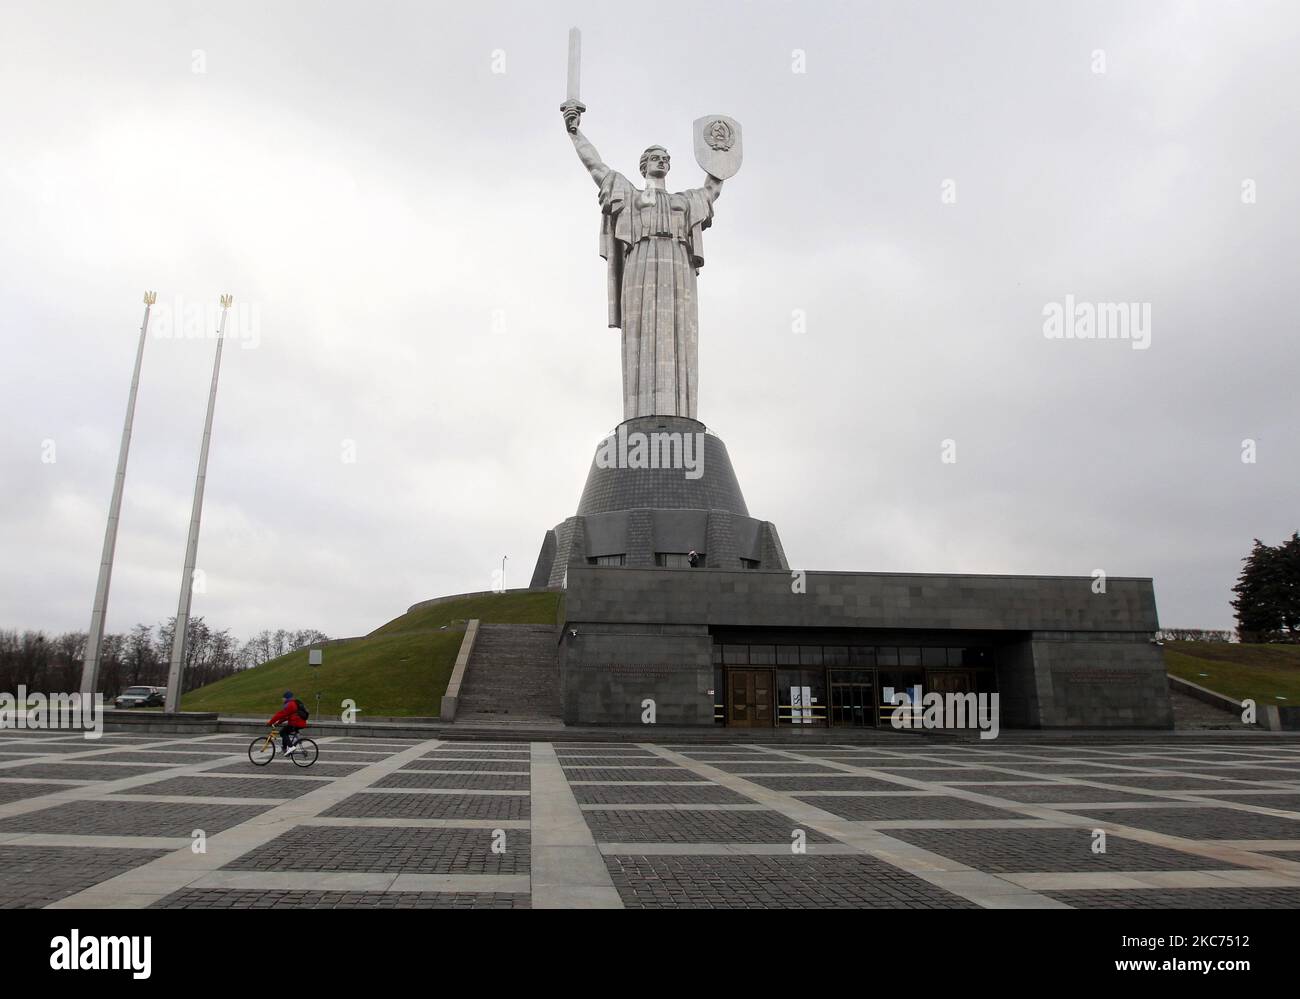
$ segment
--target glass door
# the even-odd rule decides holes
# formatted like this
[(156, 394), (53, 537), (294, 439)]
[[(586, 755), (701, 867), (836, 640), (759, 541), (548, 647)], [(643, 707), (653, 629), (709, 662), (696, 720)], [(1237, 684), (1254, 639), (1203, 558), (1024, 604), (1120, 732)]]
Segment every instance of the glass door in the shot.
[(876, 723), (875, 700), (872, 672), (868, 670), (830, 670), (831, 725), (835, 727), (874, 727)]

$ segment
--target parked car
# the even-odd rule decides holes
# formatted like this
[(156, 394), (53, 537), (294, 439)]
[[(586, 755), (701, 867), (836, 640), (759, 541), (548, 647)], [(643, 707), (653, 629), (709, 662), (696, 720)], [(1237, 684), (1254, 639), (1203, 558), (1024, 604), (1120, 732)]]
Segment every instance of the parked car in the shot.
[(115, 708), (124, 708), (160, 706), (165, 704), (166, 687), (142, 686), (132, 686), (123, 691), (114, 701)]

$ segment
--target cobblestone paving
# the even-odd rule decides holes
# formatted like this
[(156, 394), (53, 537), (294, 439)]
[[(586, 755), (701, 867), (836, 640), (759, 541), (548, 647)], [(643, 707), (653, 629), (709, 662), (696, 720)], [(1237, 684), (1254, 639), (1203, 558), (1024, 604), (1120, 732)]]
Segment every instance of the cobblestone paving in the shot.
[(498, 820), (527, 819), (530, 815), (530, 801), (527, 795), (477, 796), (446, 794), (380, 794), (363, 792), (354, 795), (323, 812), (324, 817), (428, 819), (487, 819)]
[(0, 818), (0, 832), (23, 832), (104, 836), (189, 837), (195, 829), (201, 829), (209, 835), (238, 824), (262, 812), (268, 806), (194, 803), (143, 802), (108, 800), (70, 802), (8, 818)]
[(190, 764), (210, 761), (229, 754), (218, 749), (208, 753), (188, 751), (179, 752), (159, 750), (160, 751), (126, 751), (111, 753), (95, 757), (98, 762), (122, 762), (162, 764), (166, 763), (181, 764)]
[(123, 765), (69, 762), (65, 763), (36, 763), (0, 770), (0, 775), (6, 777), (90, 781), (108, 781), (154, 773), (157, 769), (167, 769), (162, 765)]
[(403, 768), (403, 772), (418, 771), (470, 771), (488, 773), (512, 773), (527, 772), (530, 762), (526, 757), (516, 761), (443, 758), (435, 759), (420, 759), (412, 762)]
[(260, 769), (244, 758), (244, 761), (210, 768), (204, 772), (238, 774), (244, 776), (261, 776), (277, 778), (303, 778), (338, 777), (350, 775), (363, 768), (366, 763), (348, 764), (318, 762), (307, 768), (300, 768), (290, 764), (286, 764), (279, 760), (275, 761), (275, 765)]
[(627, 908), (978, 908), (973, 903), (930, 885), (894, 867), (866, 857), (749, 857), (707, 856), (703, 857), (618, 855), (605, 858), (611, 878)]
[[(965, 908), (999, 904), (1092, 908), (1300, 908), (1300, 741), (1264, 738), (1188, 746), (1173, 739), (1074, 746), (1062, 743), (934, 744), (910, 739), (872, 745), (450, 742), (320, 736), (321, 762), (311, 768), (251, 766), (244, 735), (187, 738), (108, 733), (101, 740), (18, 732), (0, 737), (0, 907), (129, 905), (171, 908), (513, 908), (573, 903), (644, 908)], [(196, 829), (224, 848), (195, 856), (188, 847)], [(1092, 852), (1098, 827), (1107, 829), (1104, 853)], [(184, 865), (164, 861), (183, 850)]]
[(884, 791), (898, 792), (916, 789), (905, 785), (871, 777), (842, 774), (840, 775), (814, 776), (805, 777), (785, 775), (772, 777), (757, 776), (750, 778), (753, 783), (772, 790), (791, 791)]
[(381, 892), (205, 890), (190, 889), (171, 894), (151, 907), (173, 909), (370, 909), (527, 909), (532, 906), (528, 894), (487, 893)]
[(698, 776), (683, 768), (648, 767), (628, 765), (622, 768), (609, 768), (564, 766), (564, 774), (569, 781), (598, 782), (680, 782), (691, 783), (701, 780)]
[(1221, 779), (1192, 776), (1170, 775), (1149, 775), (1128, 773), (1120, 777), (1106, 777), (1104, 783), (1154, 790), (1246, 790), (1251, 789), (1260, 790), (1259, 786), (1225, 776)]
[(458, 773), (418, 772), (399, 771), (384, 778), (372, 786), (379, 788), (472, 789), (521, 791), (529, 789), (529, 777), (524, 775), (485, 773), (462, 774)]
[(967, 785), (964, 790), (993, 795), (1018, 802), (1029, 803), (1114, 802), (1142, 801), (1159, 803), (1162, 799), (1130, 792), (1098, 788), (1090, 785), (1048, 784), (1004, 785)]
[(71, 789), (74, 785), (19, 782), (0, 782), (0, 804), (49, 794)]
[(890, 836), (981, 870), (997, 872), (1099, 872), (1171, 870), (1225, 869), (1235, 866), (1218, 860), (1112, 836), (1106, 838), (1106, 853), (1094, 853), (1092, 828), (1071, 829), (1004, 829), (993, 831), (986, 829), (890, 829)]
[[(896, 775), (914, 780), (921, 780), (938, 783), (992, 782), (1021, 782), (1037, 778), (995, 770), (972, 768), (949, 768), (945, 769), (919, 770), (909, 769), (895, 771)], [(876, 767), (887, 773), (891, 771)]]
[(741, 774), (800, 774), (837, 773), (836, 769), (825, 764), (774, 759), (773, 760), (747, 761), (735, 763), (729, 762), (714, 762), (709, 765), (726, 773)]
[(117, 794), (130, 794), (171, 795), (195, 797), (266, 798), (290, 798), (307, 793), (322, 785), (322, 780), (297, 780), (279, 777), (260, 778), (256, 777), (199, 777), (175, 777), (125, 791), (113, 792)]
[(81, 740), (58, 743), (37, 739), (27, 738), (21, 743), (9, 743), (3, 747), (6, 752), (36, 752), (43, 755), (48, 754), (60, 754), (83, 753), (108, 748), (109, 743), (104, 740)]
[[(587, 823), (598, 842), (627, 843), (641, 842), (674, 843), (755, 843), (791, 845), (793, 831), (798, 825), (775, 811), (704, 811), (700, 810), (644, 811), (603, 810), (584, 812)], [(832, 842), (831, 837), (810, 829), (807, 834), (808, 842)]]
[(1238, 803), (1300, 813), (1300, 794), (1250, 792), (1229, 794), (1209, 792), (1211, 793), (1197, 795), (1206, 799), (1207, 803), (1216, 804)]
[(449, 748), (438, 750), (424, 755), (419, 759), (470, 758), (480, 760), (496, 760), (528, 762), (530, 756), (527, 752), (491, 750), (463, 749), (453, 749)]
[(1300, 839), (1300, 814), (1291, 819), (1233, 809), (1209, 807), (1170, 809), (1086, 810), (1089, 821), (1120, 824), (1192, 839)]
[(97, 849), (93, 848), (0, 846), (0, 908), (38, 908), (165, 855), (167, 851), (136, 849)]
[(579, 804), (752, 804), (751, 800), (736, 792), (713, 784), (593, 784), (574, 786), (572, 789)]
[(800, 800), (845, 818), (857, 821), (880, 821), (950, 819), (988, 820), (1015, 820), (1024, 818), (1016, 813), (974, 802), (938, 795), (878, 795), (864, 796), (804, 797)]
[(1116, 909), (1194, 909), (1203, 910), (1226, 909), (1300, 909), (1300, 888), (1188, 888), (1190, 889), (1150, 890), (1145, 892), (1100, 890), (1069, 892), (1051, 892), (1052, 897), (1075, 908)]
[(339, 827), (304, 826), (296, 828), (225, 866), (229, 869), (277, 871), (336, 871), (466, 874), (525, 874), (529, 872), (531, 842), (528, 830), (507, 830), (450, 828), (433, 829), (371, 826)]

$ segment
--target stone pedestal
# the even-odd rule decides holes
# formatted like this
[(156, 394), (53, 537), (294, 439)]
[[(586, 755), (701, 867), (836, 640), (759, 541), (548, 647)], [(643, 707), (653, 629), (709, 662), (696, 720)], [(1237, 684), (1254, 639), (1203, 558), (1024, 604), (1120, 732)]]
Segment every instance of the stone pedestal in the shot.
[(546, 533), (530, 585), (534, 587), (562, 587), (569, 565), (611, 565), (643, 569), (671, 563), (692, 550), (701, 554), (700, 568), (788, 570), (788, 565), (774, 524), (750, 516), (724, 442), (695, 419), (655, 416), (627, 420), (597, 447), (576, 514)]

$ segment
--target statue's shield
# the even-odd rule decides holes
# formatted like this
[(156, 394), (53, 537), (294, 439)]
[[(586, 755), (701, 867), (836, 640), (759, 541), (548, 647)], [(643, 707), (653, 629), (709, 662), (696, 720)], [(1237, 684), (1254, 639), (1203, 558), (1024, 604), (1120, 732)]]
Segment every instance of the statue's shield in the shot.
[(740, 123), (725, 115), (708, 115), (693, 122), (694, 148), (697, 162), (708, 174), (724, 180), (734, 176), (740, 168), (742, 159), (742, 135)]

